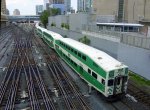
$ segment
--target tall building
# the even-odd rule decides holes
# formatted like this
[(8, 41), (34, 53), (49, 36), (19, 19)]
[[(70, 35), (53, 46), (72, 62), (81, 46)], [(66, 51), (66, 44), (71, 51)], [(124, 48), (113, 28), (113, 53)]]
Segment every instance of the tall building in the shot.
[(125, 6), (125, 2), (124, 4), (125, 0), (119, 0), (118, 3), (119, 3), (118, 6), (118, 22), (125, 22), (124, 18), (124, 14), (125, 10), (124, 12)]
[(49, 0), (49, 3), (56, 4), (64, 4), (64, 0)]
[(43, 11), (43, 5), (36, 5), (36, 15), (41, 15), (41, 14)]
[(150, 0), (125, 0), (124, 16), (125, 21), (130, 22), (136, 23), (141, 22), (146, 22), (150, 24)]
[(17, 9), (16, 8), (13, 12), (13, 15), (20, 15), (20, 11)]
[(47, 10), (50, 4), (49, 0), (44, 0), (44, 8), (42, 9)]
[(95, 2), (95, 0), (78, 0), (77, 3), (77, 11), (80, 12), (89, 12), (91, 9), (93, 1)]
[(117, 20), (115, 21), (122, 22), (134, 23), (145, 22), (150, 23), (150, 0), (111, 0), (111, 3), (110, 0), (93, 0), (92, 7), (93, 10), (95, 14), (100, 15), (111, 15), (116, 16)]
[(71, 12), (71, 0), (64, 0), (65, 10), (66, 14), (68, 12)]
[(6, 14), (6, 2), (7, 1), (3, 0), (1, 2), (1, 12), (4, 14)]
[(60, 14), (64, 14), (65, 10), (65, 5), (63, 4), (52, 4), (51, 3), (50, 8), (55, 8), (60, 10)]
[(6, 15), (9, 15), (9, 11), (10, 10), (6, 9)]
[(8, 20), (6, 14), (6, 1), (5, 0), (1, 0), (1, 20), (0, 21), (1, 27), (5, 27)]
[[(44, 10), (46, 10), (51, 6), (49, 5), (56, 4), (64, 4), (64, 0), (44, 0)], [(69, 1), (70, 1), (71, 0), (69, 0)]]
[(118, 0), (111, 0), (111, 3), (110, 0), (93, 0), (92, 7), (95, 14), (100, 15), (117, 15), (118, 13)]
[(52, 8), (57, 8), (61, 10), (61, 14), (64, 14), (64, 12), (68, 13), (66, 12), (71, 12), (71, 0), (48, 0), (49, 6)]

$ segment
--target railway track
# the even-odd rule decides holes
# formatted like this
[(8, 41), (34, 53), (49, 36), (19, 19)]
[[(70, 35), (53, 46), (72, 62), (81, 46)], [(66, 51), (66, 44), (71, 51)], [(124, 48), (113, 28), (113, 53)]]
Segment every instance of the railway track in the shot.
[(2, 31), (5, 31), (1, 33), (0, 42), (0, 62), (2, 59), (5, 55), (7, 51), (11, 45), (13, 39), (12, 38), (12, 31), (11, 27), (13, 26), (9, 27), (10, 28)]
[[(20, 100), (16, 99), (16, 97), (21, 99), (20, 94), (21, 86), (20, 82), (21, 78), (21, 75), (24, 74), (25, 76), (26, 82), (27, 92), (29, 95), (29, 104), (32, 110), (38, 110), (45, 109), (50, 110), (48, 109), (56, 110), (52, 100), (49, 95), (47, 89), (44, 84), (42, 78), (41, 78), (39, 70), (36, 64), (32, 55), (32, 49), (31, 51), (32, 45), (31, 36), (26, 37), (27, 33), (20, 29), (16, 27), (14, 33), (15, 31), (15, 36), (14, 41), (15, 43), (14, 48), (14, 52), (10, 62), (9, 66), (1, 84), (0, 85), (0, 109), (10, 110), (16, 108), (15, 104), (17, 103), (18, 104)], [(42, 105), (41, 106), (41, 101), (44, 104)]]
[(131, 81), (129, 81), (128, 84), (128, 89), (127, 93), (134, 97), (136, 101), (143, 104), (147, 106), (146, 108), (150, 108), (150, 94), (147, 93), (142, 90), (141, 88), (137, 87), (135, 83)]

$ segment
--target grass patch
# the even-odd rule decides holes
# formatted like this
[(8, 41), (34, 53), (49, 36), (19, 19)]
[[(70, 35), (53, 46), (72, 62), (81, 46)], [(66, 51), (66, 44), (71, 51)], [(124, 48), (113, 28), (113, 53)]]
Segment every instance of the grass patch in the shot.
[(143, 86), (143, 85), (146, 86), (150, 86), (150, 80), (148, 80), (142, 77), (141, 76), (134, 73), (130, 71), (129, 70), (129, 75), (131, 80), (135, 81), (138, 85)]

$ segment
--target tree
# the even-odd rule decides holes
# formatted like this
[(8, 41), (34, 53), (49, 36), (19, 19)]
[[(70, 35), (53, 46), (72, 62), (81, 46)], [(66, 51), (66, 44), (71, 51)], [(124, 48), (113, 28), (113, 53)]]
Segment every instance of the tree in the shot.
[(61, 10), (58, 8), (50, 8), (50, 12), (52, 16), (53, 16), (61, 14)]
[(46, 29), (46, 26), (48, 22), (48, 18), (50, 15), (49, 11), (48, 10), (44, 10), (41, 15), (40, 18), (40, 19)]
[(44, 10), (41, 15), (40, 18), (40, 19), (46, 29), (46, 26), (48, 22), (48, 17), (50, 16), (54, 16), (60, 14), (61, 14), (61, 13), (60, 9), (52, 8), (48, 9), (50, 10)]

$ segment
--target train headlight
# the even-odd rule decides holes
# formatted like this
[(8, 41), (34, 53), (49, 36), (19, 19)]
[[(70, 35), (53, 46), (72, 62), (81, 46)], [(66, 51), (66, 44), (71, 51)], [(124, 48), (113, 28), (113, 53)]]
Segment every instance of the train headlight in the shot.
[(109, 88), (107, 93), (110, 94), (112, 93), (112, 89), (110, 88)]
[(124, 83), (124, 91), (128, 90), (127, 89), (127, 83), (128, 82)]
[(125, 82), (124, 85), (127, 86), (127, 82)]

